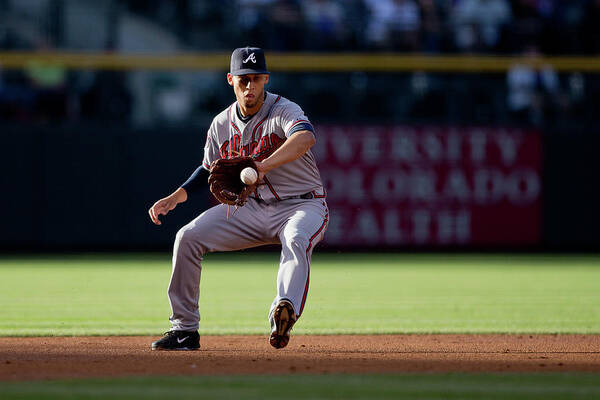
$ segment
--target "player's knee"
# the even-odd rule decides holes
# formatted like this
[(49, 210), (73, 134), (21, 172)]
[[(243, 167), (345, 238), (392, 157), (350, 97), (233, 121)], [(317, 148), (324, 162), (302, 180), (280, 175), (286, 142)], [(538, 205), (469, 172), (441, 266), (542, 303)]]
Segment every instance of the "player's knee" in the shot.
[(285, 245), (290, 248), (294, 249), (298, 249), (304, 251), (308, 248), (309, 244), (309, 238), (305, 235), (300, 232), (295, 232), (285, 236)]
[(197, 240), (195, 238), (190, 228), (184, 227), (179, 230), (176, 235), (175, 243), (175, 247), (179, 249), (188, 249), (197, 248), (198, 246)]
[(175, 240), (176, 246), (188, 245), (190, 237), (189, 231), (190, 230), (185, 227), (183, 227), (177, 232)]
[(179, 251), (185, 251), (190, 252), (198, 256), (203, 256), (208, 250), (203, 238), (208, 237), (206, 233), (202, 233), (197, 230), (199, 229), (193, 229), (188, 226), (185, 226), (177, 232), (175, 242), (175, 248)]

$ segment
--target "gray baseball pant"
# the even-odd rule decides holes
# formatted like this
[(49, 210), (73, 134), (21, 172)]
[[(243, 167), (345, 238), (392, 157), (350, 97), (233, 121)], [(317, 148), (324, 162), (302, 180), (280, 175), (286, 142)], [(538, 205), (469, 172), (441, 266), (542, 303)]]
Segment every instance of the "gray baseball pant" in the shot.
[(293, 305), (295, 312), (299, 317), (302, 313), (308, 291), (310, 272), (310, 260), (313, 248), (322, 239), (328, 223), (328, 209), (324, 199), (290, 199), (268, 203), (263, 201), (250, 198), (247, 203), (227, 219), (227, 205), (218, 205), (207, 210), (177, 232), (173, 254), (173, 267), (168, 293), (172, 314), (170, 318), (173, 330), (193, 331), (198, 329), (200, 317), (198, 306), (202, 256), (208, 252), (237, 250), (269, 244), (281, 243), (282, 247), (279, 270), (277, 277), (277, 294), (271, 306), (270, 314), (281, 299), (288, 299)]

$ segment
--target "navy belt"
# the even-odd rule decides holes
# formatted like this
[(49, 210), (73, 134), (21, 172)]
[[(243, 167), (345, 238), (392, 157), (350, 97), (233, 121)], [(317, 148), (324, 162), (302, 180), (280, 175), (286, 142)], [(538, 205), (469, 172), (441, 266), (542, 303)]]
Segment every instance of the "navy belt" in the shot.
[(315, 197), (313, 193), (311, 192), (306, 193), (301, 195), (292, 196), (288, 197), (282, 200), (293, 199), (312, 199)]
[[(315, 198), (315, 195), (311, 192), (310, 192), (300, 195), (291, 196), (283, 198), (278, 201), (281, 201), (291, 199), (311, 199)], [(258, 201), (265, 201), (261, 198), (255, 197), (254, 196), (250, 196), (250, 198), (252, 198)]]

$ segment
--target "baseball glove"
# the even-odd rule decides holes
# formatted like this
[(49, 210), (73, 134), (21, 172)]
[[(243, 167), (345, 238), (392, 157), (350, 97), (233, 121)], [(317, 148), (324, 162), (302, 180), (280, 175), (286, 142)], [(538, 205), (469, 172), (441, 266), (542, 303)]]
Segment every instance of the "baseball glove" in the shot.
[(228, 205), (243, 206), (246, 202), (249, 195), (256, 189), (258, 182), (251, 185), (247, 185), (242, 182), (240, 178), (240, 173), (244, 168), (249, 167), (257, 170), (257, 166), (251, 157), (236, 157), (231, 159), (219, 159), (212, 162), (210, 168), (210, 174), (208, 182), (210, 186), (210, 191), (219, 202)]

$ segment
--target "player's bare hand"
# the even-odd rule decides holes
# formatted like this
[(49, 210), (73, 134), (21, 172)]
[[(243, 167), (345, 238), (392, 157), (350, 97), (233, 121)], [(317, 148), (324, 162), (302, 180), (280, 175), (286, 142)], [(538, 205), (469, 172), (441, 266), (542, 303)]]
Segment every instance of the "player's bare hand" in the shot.
[(263, 178), (266, 173), (268, 170), (264, 162), (256, 161), (255, 162), (257, 168), (258, 176), (257, 182), (258, 184), (262, 184), (263, 182)]
[(184, 189), (180, 188), (169, 196), (159, 200), (150, 208), (148, 212), (153, 223), (157, 225), (161, 225), (162, 223), (159, 218), (160, 215), (167, 215), (169, 211), (173, 210), (178, 204), (187, 200), (187, 194)]

